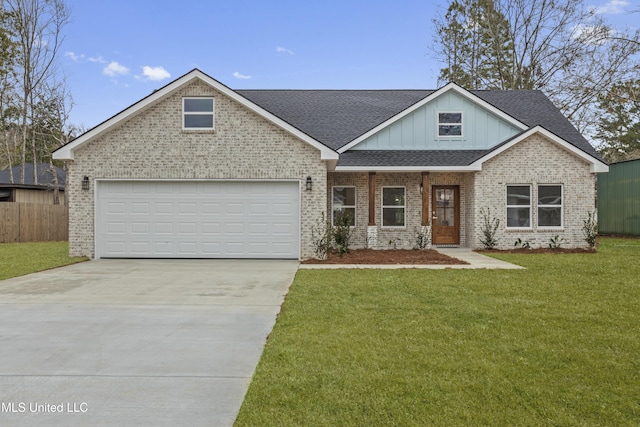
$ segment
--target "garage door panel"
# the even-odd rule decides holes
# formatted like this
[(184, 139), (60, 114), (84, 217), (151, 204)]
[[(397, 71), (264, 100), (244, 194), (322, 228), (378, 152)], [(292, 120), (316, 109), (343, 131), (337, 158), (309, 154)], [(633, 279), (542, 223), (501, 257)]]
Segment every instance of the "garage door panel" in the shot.
[(215, 181), (98, 181), (96, 221), (96, 257), (185, 258), (299, 258), (299, 182), (244, 181), (240, 182)]

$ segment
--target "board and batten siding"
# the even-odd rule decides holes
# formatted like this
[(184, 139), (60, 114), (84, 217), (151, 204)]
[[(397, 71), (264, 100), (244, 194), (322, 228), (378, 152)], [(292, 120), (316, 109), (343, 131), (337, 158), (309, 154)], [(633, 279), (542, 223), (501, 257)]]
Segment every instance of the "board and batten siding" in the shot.
[(640, 235), (640, 159), (628, 161), (611, 164), (608, 173), (598, 175), (597, 182), (598, 206), (598, 224), (599, 234)]
[[(448, 92), (414, 111), (351, 148), (351, 150), (425, 150), (488, 149), (519, 133), (519, 129), (477, 104), (456, 93)], [(438, 112), (463, 112), (463, 137), (438, 137), (437, 132), (437, 118)]]

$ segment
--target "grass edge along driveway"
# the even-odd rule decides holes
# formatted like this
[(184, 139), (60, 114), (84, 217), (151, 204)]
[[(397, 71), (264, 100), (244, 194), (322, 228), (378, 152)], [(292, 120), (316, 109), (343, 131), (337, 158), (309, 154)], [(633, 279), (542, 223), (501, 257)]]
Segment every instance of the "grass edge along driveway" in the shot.
[(75, 263), (86, 261), (88, 258), (78, 257), (68, 257), (69, 247), (68, 242), (31, 242), (29, 243), (0, 243), (0, 280), (11, 278)]
[(637, 425), (640, 415), (640, 309), (640, 240), (602, 239), (597, 254), (496, 254), (497, 258), (525, 266), (528, 270), (299, 270), (258, 366), (235, 425), (239, 426), (316, 425), (366, 426), (378, 425)]

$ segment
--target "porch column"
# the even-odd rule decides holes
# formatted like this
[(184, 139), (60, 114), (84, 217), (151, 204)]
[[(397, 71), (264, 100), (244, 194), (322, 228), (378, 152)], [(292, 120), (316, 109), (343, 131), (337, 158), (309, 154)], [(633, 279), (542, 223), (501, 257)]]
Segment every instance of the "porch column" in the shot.
[(422, 172), (422, 222), (421, 226), (428, 226), (430, 223), (430, 209), (429, 204), (430, 206), (429, 189), (429, 172)]
[(375, 217), (375, 198), (376, 188), (375, 184), (376, 172), (369, 172), (369, 196), (368, 200), (369, 204), (368, 217), (368, 226), (376, 226)]
[(375, 186), (376, 172), (369, 172), (369, 178), (368, 211), (368, 216), (367, 239), (366, 246), (369, 248), (377, 248), (378, 244), (378, 240), (377, 237), (378, 233), (378, 229), (376, 225), (375, 216), (375, 206), (376, 184)]

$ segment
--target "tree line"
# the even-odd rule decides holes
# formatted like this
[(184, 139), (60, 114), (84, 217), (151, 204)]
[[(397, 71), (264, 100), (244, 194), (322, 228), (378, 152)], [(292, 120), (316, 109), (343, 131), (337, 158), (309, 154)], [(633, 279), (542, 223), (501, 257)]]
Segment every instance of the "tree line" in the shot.
[[(0, 144), (0, 166), (10, 168), (17, 164), (21, 165), (19, 176), (11, 176), (12, 183), (25, 183), (25, 163), (49, 163), (53, 172), (52, 151), (67, 142), (71, 134), (68, 117), (72, 102), (62, 70), (58, 67), (58, 59), (63, 40), (63, 27), (70, 21), (70, 10), (62, 0), (4, 0), (0, 12)], [(33, 183), (38, 184), (37, 168), (33, 167)], [(54, 185), (56, 177), (54, 172)]]
[(586, 5), (583, 0), (454, 0), (449, 3), (445, 13), (434, 20), (435, 31), (434, 52), (443, 64), (439, 77), (441, 83), (453, 81), (468, 89), (542, 90), (577, 128), (593, 141), (599, 141), (599, 151), (607, 161), (615, 161), (640, 157), (640, 83), (639, 74), (640, 32), (636, 29), (613, 28), (604, 20), (603, 15), (596, 7)]

